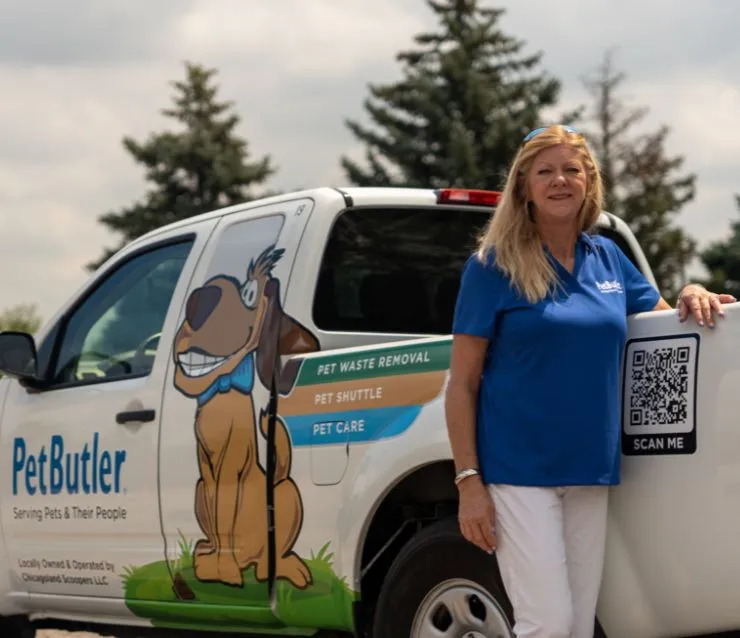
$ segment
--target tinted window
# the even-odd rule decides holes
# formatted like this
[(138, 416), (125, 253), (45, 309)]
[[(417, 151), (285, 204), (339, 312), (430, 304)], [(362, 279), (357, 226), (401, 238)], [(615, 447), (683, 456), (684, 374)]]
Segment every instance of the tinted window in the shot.
[(66, 323), (52, 381), (58, 385), (95, 380), (102, 381), (117, 380), (146, 375), (150, 372), (159, 343), (159, 336), (178, 280), (191, 246), (190, 241), (164, 246), (135, 256), (113, 271), (72, 314)]
[[(318, 328), (325, 330), (384, 333), (446, 334), (450, 332), (462, 266), (475, 247), (475, 240), (489, 218), (489, 210), (440, 208), (430, 209), (374, 209), (350, 210), (339, 217), (331, 233), (325, 251), (314, 301), (313, 316)], [(602, 228), (599, 233), (615, 241), (636, 267), (640, 267), (631, 248), (620, 234), (608, 228)]]
[(475, 247), (476, 239), (489, 218), (490, 209), (472, 210), (441, 207), (432, 209), (372, 209), (350, 210), (339, 217), (330, 235), (325, 251), (314, 302), (314, 321), (319, 329), (341, 331), (399, 333), (446, 334), (451, 331), (454, 306), (462, 267)]

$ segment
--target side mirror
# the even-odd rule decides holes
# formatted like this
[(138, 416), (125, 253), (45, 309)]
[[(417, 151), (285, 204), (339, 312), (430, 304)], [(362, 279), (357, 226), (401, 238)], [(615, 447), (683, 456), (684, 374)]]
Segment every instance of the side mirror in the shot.
[(37, 380), (37, 354), (34, 339), (29, 333), (9, 331), (0, 333), (0, 372), (19, 379), (33, 381)]

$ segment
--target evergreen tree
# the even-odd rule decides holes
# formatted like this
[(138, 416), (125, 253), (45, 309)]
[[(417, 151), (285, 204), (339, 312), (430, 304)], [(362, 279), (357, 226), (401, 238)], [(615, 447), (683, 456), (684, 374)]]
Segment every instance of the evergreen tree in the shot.
[[(347, 157), (341, 157), (341, 163), (349, 180), (358, 186), (397, 185), (425, 187), (458, 186), (496, 189), (502, 186), (506, 171), (525, 133), (542, 124), (541, 111), (556, 104), (560, 90), (560, 82), (537, 69), (542, 54), (523, 55), (524, 43), (503, 33), (497, 26), (505, 10), (481, 7), (479, 0), (426, 0), (439, 21), (439, 32), (418, 34), (414, 40), (419, 48), (400, 52), (396, 59), (402, 64), (403, 80), (392, 84), (371, 86), (364, 107), (375, 126), (374, 131), (350, 119), (346, 124), (355, 137), (366, 146), (367, 167), (361, 167)], [(576, 114), (564, 114), (563, 121), (570, 121)]]
[[(716, 292), (726, 292), (740, 299), (740, 219), (731, 223), (731, 233), (727, 240), (713, 242), (700, 255), (701, 261), (710, 274), (709, 279), (705, 284), (707, 288)], [(740, 195), (735, 195), (736, 205), (740, 211)]]
[(634, 127), (642, 121), (648, 112), (645, 107), (628, 108), (618, 94), (626, 75), (613, 70), (613, 53), (609, 50), (593, 75), (583, 80), (594, 101), (592, 111), (586, 115), (589, 120), (597, 123), (593, 132), (584, 130), (598, 158), (604, 180), (605, 196), (605, 208), (625, 220), (645, 252), (662, 293), (669, 300), (674, 299), (684, 281), (686, 267), (695, 254), (696, 244), (681, 228), (674, 225), (674, 220), (685, 204), (694, 199), (696, 174), (679, 174), (684, 162), (683, 156), (668, 156), (664, 145), (670, 130), (664, 125), (654, 132), (634, 134)]
[[(217, 87), (212, 83), (217, 71), (186, 62), (186, 80), (172, 83), (175, 89), (172, 108), (162, 109), (162, 114), (180, 124), (180, 130), (153, 133), (143, 143), (126, 136), (122, 143), (135, 161), (144, 167), (147, 180), (151, 187), (141, 200), (117, 212), (109, 212), (98, 218), (102, 224), (122, 236), (121, 245), (155, 228), (217, 208), (247, 201), (253, 198), (250, 188), (263, 182), (275, 172), (268, 156), (250, 163), (248, 143), (236, 135), (235, 130), (241, 119), (232, 112), (233, 103), (217, 101)], [(116, 251), (108, 249), (98, 261), (87, 266), (95, 269)]]

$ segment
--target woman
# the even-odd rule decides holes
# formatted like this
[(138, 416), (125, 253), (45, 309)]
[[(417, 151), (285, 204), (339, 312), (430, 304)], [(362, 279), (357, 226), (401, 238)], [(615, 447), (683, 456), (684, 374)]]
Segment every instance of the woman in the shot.
[[(609, 486), (620, 483), (620, 364), (627, 331), (626, 317), (634, 313), (671, 308), (611, 240), (589, 234), (602, 210), (602, 183), (596, 163), (582, 136), (568, 127), (554, 126), (533, 131), (525, 138), (514, 161), (502, 197), (475, 253), (465, 265), (455, 311), (450, 377), (446, 399), (446, 417), (457, 473), (460, 529), (465, 538), (491, 554), (495, 548), (501, 575), (514, 610), (516, 636), (535, 638), (592, 638), (602, 568)], [(735, 301), (733, 296), (712, 294), (699, 285), (687, 285), (680, 294), (678, 306), (682, 322), (691, 312), (699, 324), (714, 327), (714, 312), (722, 316), (721, 304)]]

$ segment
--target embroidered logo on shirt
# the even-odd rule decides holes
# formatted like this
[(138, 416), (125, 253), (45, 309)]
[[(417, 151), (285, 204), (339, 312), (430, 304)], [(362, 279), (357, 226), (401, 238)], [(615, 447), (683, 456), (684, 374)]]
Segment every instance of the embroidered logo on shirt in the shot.
[(608, 294), (615, 293), (623, 294), (623, 287), (621, 283), (615, 279), (611, 281), (603, 281), (601, 282), (597, 281), (596, 285), (600, 292), (604, 294)]

